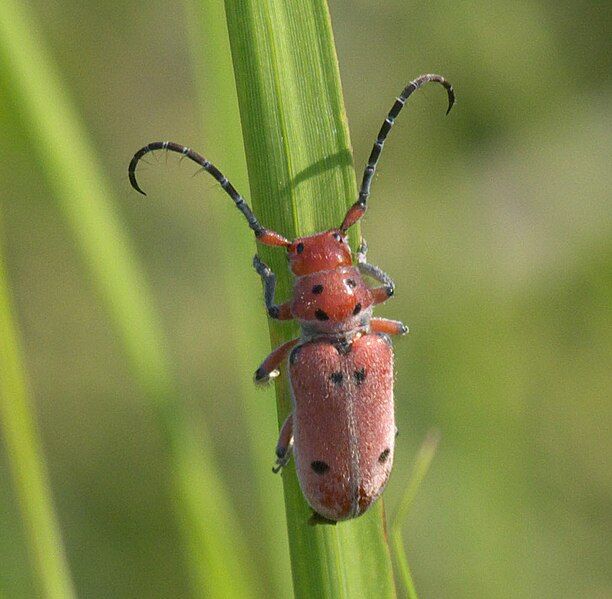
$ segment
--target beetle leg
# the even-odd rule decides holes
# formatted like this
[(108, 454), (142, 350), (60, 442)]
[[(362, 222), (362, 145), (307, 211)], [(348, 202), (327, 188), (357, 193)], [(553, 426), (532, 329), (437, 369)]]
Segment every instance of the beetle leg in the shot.
[(361, 273), (368, 276), (382, 284), (382, 286), (371, 290), (373, 296), (374, 304), (378, 304), (383, 302), (390, 298), (394, 293), (395, 287), (393, 280), (383, 271), (378, 267), (368, 263), (366, 257), (368, 247), (366, 242), (363, 238), (357, 253), (357, 266)]
[(276, 454), (277, 458), (272, 471), (277, 474), (288, 462), (290, 458), (293, 445), (293, 419), (292, 414), (289, 414), (280, 430), (278, 442), (276, 448)]
[(368, 246), (366, 240), (362, 237), (359, 247), (357, 251), (357, 262), (360, 263), (366, 263), (366, 255), (368, 250)]
[(293, 347), (298, 343), (299, 339), (294, 339), (281, 345), (272, 351), (266, 358), (255, 372), (254, 377), (254, 381), (257, 383), (266, 383), (280, 374), (278, 368)]
[(408, 327), (399, 321), (383, 318), (372, 318), (370, 322), (370, 328), (373, 333), (382, 333), (390, 335), (403, 335), (408, 333)]
[(315, 511), (313, 511), (312, 515), (308, 520), (308, 524), (312, 526), (319, 525), (337, 525), (337, 521), (331, 520), (326, 518)]
[(276, 277), (272, 270), (256, 255), (253, 257), (253, 266), (257, 273), (261, 276), (264, 287), (264, 300), (268, 315), (272, 318), (280, 320), (288, 320), (293, 318), (290, 309), (291, 302), (286, 302), (282, 304), (275, 304), (274, 299), (276, 283)]

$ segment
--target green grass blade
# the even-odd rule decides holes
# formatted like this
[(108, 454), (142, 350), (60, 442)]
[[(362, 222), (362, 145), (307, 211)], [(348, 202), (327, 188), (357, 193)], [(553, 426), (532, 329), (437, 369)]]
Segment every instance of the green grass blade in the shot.
[(12, 0), (0, 2), (0, 65), (7, 73), (10, 83), (8, 92), (24, 121), (40, 166), (48, 177), (60, 207), (73, 230), (84, 260), (108, 310), (134, 374), (154, 405), (172, 462), (173, 484), (178, 519), (185, 537), (196, 593), (210, 597), (251, 597), (256, 595), (257, 578), (251, 566), (241, 532), (211, 452), (200, 440), (206, 432), (191, 429), (176, 387), (148, 288), (128, 238), (113, 208), (109, 186), (99, 167), (95, 152), (47, 53), (38, 40), (25, 4)]
[[(241, 116), (253, 208), (263, 224), (289, 237), (310, 233), (339, 225), (348, 207), (356, 198), (356, 185), (332, 32), (326, 4), (321, 0), (290, 2), (282, 0), (226, 0), (226, 9)], [(311, 513), (301, 494), (292, 465), (283, 474), (295, 596), (339, 599), (345, 597), (395, 597), (390, 555), (384, 532), (382, 501), (377, 503), (367, 514), (357, 520), (332, 526), (308, 526), (307, 521)], [(261, 247), (260, 254), (278, 275), (279, 298), (290, 296), (291, 284), (283, 252)], [(270, 323), (271, 339), (274, 346), (297, 335), (296, 325)], [(283, 419), (291, 409), (286, 380), (280, 380), (277, 385), (279, 419)], [(352, 242), (356, 240), (359, 231), (353, 231)]]
[(43, 596), (49, 599), (69, 599), (75, 595), (63, 546), (58, 522), (53, 507), (47, 471), (36, 428), (34, 410), (28, 394), (25, 374), (18, 339), (17, 326), (14, 320), (9, 294), (9, 287), (0, 244), (0, 425), (5, 441), (9, 463), (15, 483), (18, 500), (26, 530), (29, 549), (36, 567)]
[[(248, 185), (240, 122), (224, 6), (217, 0), (187, 0), (187, 27), (189, 31), (199, 103), (203, 108), (201, 113), (204, 137), (201, 150), (207, 155), (213, 151), (219, 166), (237, 188), (246, 190)], [(247, 427), (240, 459), (251, 461), (252, 483), (249, 492), (253, 509), (257, 510), (260, 531), (258, 533), (258, 558), (262, 560), (270, 583), (270, 592), (276, 597), (285, 597), (291, 594), (292, 585), (282, 486), (271, 470), (276, 440), (276, 427), (271, 416), (275, 408), (271, 394), (256, 388), (250, 376), (242, 376), (234, 383), (244, 402), (244, 413)], [(257, 278), (251, 266), (251, 259), (256, 249), (252, 237), (233, 212), (231, 218), (221, 219), (217, 226), (216, 242), (225, 256), (235, 256), (236, 259), (226, 261), (218, 276), (218, 283), (224, 290), (226, 316), (229, 322), (242, 323), (228, 337), (228, 343), (233, 342), (232, 353), (235, 363), (248, 365), (252, 373), (269, 348), (269, 341), (247, 324), (255, 313), (259, 319), (265, 313), (260, 294), (236, 293), (236, 282), (248, 277), (257, 285)]]
[(427, 473), (435, 455), (440, 439), (440, 431), (434, 430), (428, 433), (418, 452), (412, 472), (401, 499), (396, 513), (392, 520), (390, 527), (390, 535), (394, 553), (398, 566), (398, 574), (405, 588), (408, 599), (418, 599), (414, 583), (408, 562), (402, 536), (402, 529), (419, 488)]

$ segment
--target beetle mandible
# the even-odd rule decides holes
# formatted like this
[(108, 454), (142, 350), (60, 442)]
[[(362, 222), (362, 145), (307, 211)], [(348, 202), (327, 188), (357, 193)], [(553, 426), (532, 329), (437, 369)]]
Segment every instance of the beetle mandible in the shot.
[[(396, 434), (393, 397), (393, 353), (389, 336), (407, 334), (408, 328), (399, 321), (372, 317), (372, 307), (384, 302), (394, 294), (394, 282), (382, 270), (366, 261), (367, 245), (362, 240), (354, 264), (347, 237), (348, 229), (365, 215), (372, 180), (385, 140), (397, 116), (412, 93), (428, 82), (436, 82), (445, 87), (448, 98), (447, 115), (455, 101), (453, 88), (442, 76), (427, 73), (409, 83), (397, 98), (382, 125), (365, 168), (358, 198), (348, 210), (340, 227), (291, 241), (261, 225), (244, 199), (222, 173), (206, 159), (189, 148), (173, 142), (153, 142), (136, 152), (129, 166), (129, 179), (134, 189), (144, 194), (136, 181), (135, 170), (140, 159), (149, 152), (160, 149), (179, 153), (193, 161), (213, 176), (243, 214), (260, 244), (287, 248), (291, 272), (295, 277), (292, 300), (275, 304), (275, 274), (255, 255), (253, 265), (263, 282), (265, 304), (270, 318), (281, 320), (296, 319), (301, 329), (300, 337), (283, 344), (271, 352), (255, 372), (255, 382), (264, 383), (278, 375), (281, 363), (287, 358), (292, 395), (293, 411), (282, 425), (276, 450), (276, 472), (286, 465), (293, 451), (299, 483), (306, 500), (314, 511), (314, 520), (333, 522), (354, 518), (364, 513), (383, 491), (392, 467)], [(366, 286), (364, 276), (381, 284), (375, 287)]]

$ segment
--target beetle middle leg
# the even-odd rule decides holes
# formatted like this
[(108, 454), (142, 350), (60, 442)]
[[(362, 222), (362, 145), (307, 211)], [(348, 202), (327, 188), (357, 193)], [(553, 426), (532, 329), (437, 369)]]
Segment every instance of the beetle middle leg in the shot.
[(299, 339), (294, 339), (281, 345), (272, 351), (266, 358), (255, 372), (254, 377), (254, 381), (257, 383), (265, 383), (269, 382), (271, 378), (275, 378), (279, 373), (278, 369), (293, 347), (298, 343)]
[(277, 474), (288, 462), (290, 458), (293, 445), (293, 415), (289, 414), (280, 430), (278, 442), (276, 448), (276, 454), (277, 458), (272, 471)]
[(257, 273), (261, 276), (264, 287), (264, 300), (268, 315), (272, 318), (280, 320), (288, 320), (293, 318), (291, 314), (289, 301), (281, 304), (275, 304), (274, 299), (276, 283), (276, 277), (272, 270), (256, 255), (253, 257), (253, 266)]
[(400, 321), (383, 318), (371, 318), (370, 325), (371, 331), (375, 333), (383, 333), (389, 335), (403, 335), (408, 333), (408, 327)]
[(383, 286), (374, 288), (371, 291), (373, 295), (374, 304), (382, 303), (394, 295), (395, 285), (393, 281), (382, 269), (367, 262), (366, 257), (368, 247), (366, 242), (363, 238), (357, 252), (357, 266), (360, 272), (381, 283)]

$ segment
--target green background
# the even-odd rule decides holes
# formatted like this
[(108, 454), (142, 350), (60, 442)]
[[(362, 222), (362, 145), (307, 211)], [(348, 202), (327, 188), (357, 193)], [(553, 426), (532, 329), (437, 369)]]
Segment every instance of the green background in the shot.
[[(331, 0), (330, 5), (358, 176), (385, 114), (406, 82), (423, 72), (440, 72), (454, 84), (459, 103), (444, 119), (445, 95), (433, 85), (415, 94), (398, 120), (385, 149), (362, 231), (370, 246), (369, 258), (395, 277), (397, 296), (377, 313), (407, 322), (412, 334), (396, 343), (396, 399), (399, 436), (394, 473), (385, 495), (387, 511), (393, 514), (421, 440), (433, 426), (443, 434), (438, 452), (404, 529), (408, 555), (420, 598), (610, 597), (611, 479), (610, 458), (610, 202), (609, 22), (603, 5), (590, 2), (373, 2)], [(96, 147), (96, 157), (111, 183), (118, 209), (151, 284), (175, 368), (193, 421), (210, 433), (217, 469), (229, 490), (264, 588), (280, 597), (277, 580), (287, 578), (287, 545), (276, 542), (285, 527), (282, 506), (275, 524), (259, 518), (253, 490), (263, 488), (278, 504), (282, 485), (270, 472), (276, 440), (274, 394), (251, 387), (252, 372), (269, 349), (261, 287), (249, 265), (256, 246), (232, 205), (211, 180), (174, 156), (153, 158), (139, 170), (146, 201), (129, 188), (125, 169), (133, 151), (150, 141), (168, 138), (200, 149), (249, 197), (227, 43), (213, 23), (195, 28), (192, 8), (165, 2), (34, 2), (32, 35), (42, 39)], [(103, 306), (33, 150), (24, 113), (5, 90), (7, 79), (0, 71), (0, 202), (2, 241), (58, 514), (77, 591), (81, 597), (187, 597), (188, 578), (167, 489), (168, 464), (151, 408), (134, 381)], [(37, 596), (3, 448), (0, 452), (0, 594), (12, 598)], [(250, 447), (269, 445), (267, 462)]]

